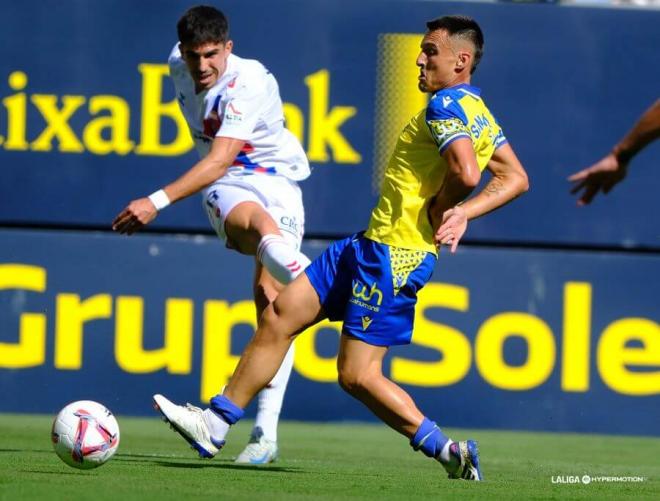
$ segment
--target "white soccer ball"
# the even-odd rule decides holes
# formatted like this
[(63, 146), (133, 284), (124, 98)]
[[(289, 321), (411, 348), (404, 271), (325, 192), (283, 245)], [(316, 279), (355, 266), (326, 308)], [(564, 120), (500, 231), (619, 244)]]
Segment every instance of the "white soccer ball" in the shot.
[(112, 413), (104, 406), (96, 402), (87, 400), (81, 400), (69, 404), (60, 411), (54, 421), (51, 436), (55, 452), (67, 465), (81, 469), (88, 469), (95, 468), (105, 463), (116, 453), (119, 443), (120, 435), (118, 423)]

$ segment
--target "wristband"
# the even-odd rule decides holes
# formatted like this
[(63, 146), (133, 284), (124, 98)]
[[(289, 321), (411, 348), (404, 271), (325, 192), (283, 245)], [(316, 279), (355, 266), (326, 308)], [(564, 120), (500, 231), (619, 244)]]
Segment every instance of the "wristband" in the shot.
[(158, 211), (163, 209), (170, 205), (170, 201), (165, 191), (161, 189), (153, 193), (148, 197)]

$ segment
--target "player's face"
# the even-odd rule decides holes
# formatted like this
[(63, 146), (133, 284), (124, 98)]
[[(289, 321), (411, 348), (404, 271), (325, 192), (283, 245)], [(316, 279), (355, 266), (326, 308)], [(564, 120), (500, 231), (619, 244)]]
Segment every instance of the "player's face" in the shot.
[(461, 68), (465, 61), (461, 62), (461, 58), (465, 54), (455, 51), (445, 30), (435, 30), (425, 35), (420, 46), (421, 50), (416, 62), (420, 70), (418, 81), (419, 91), (432, 93), (438, 90), (456, 85), (462, 81), (459, 77), (462, 73)]
[(180, 51), (195, 84), (196, 92), (200, 92), (212, 88), (217, 82), (226, 70), (227, 60), (231, 52), (233, 44), (231, 40), (224, 43), (214, 43), (210, 42), (197, 46), (180, 45)]

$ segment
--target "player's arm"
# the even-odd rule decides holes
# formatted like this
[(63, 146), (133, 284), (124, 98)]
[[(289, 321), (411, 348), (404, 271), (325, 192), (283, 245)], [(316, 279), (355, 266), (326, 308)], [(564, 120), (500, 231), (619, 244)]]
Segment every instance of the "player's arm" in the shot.
[(213, 140), (211, 149), (208, 154), (188, 171), (175, 181), (164, 188), (164, 190), (171, 203), (178, 201), (191, 195), (198, 192), (224, 175), (229, 167), (233, 162), (245, 144), (245, 140), (226, 137), (217, 137)]
[(529, 184), (527, 173), (510, 145), (506, 143), (496, 149), (486, 167), (491, 174), (491, 178), (480, 192), (461, 205), (469, 221), (492, 211), (508, 203), (528, 190)]
[(245, 140), (226, 137), (216, 137), (208, 154), (178, 179), (164, 188), (147, 197), (134, 200), (114, 219), (112, 226), (113, 230), (130, 235), (139, 230), (155, 218), (159, 210), (171, 204), (198, 192), (224, 175), (239, 153), (244, 145)]
[(439, 93), (432, 98), (426, 110), (425, 120), (431, 134), (448, 168), (440, 190), (430, 201), (428, 213), (434, 234), (435, 245), (446, 244), (451, 244), (453, 253), (466, 227), (450, 226), (450, 231), (443, 239), (439, 239), (437, 231), (442, 224), (445, 213), (467, 197), (478, 184), (481, 175), (470, 133), (467, 127), (468, 120), (463, 108), (450, 93), (445, 94)]
[(459, 206), (450, 209), (444, 213), (442, 223), (436, 232), (436, 242), (445, 244), (452, 243), (452, 253), (464, 233), (467, 226), (467, 221), (476, 218), (494, 210), (508, 203), (528, 190), (529, 186), (527, 173), (509, 144), (506, 143), (496, 149), (487, 165), (491, 178), (481, 191)]
[(478, 184), (481, 174), (474, 151), (471, 139), (467, 137), (459, 137), (451, 142), (443, 151), (442, 155), (448, 165), (448, 169), (443, 183), (439, 191), (431, 201), (429, 208), (429, 214), (436, 239), (436, 244), (452, 244), (451, 252), (455, 251), (459, 241), (465, 231), (466, 225), (461, 230), (457, 227), (442, 238), (438, 234), (439, 228), (442, 224), (445, 213), (467, 197)]
[(611, 152), (593, 165), (570, 176), (568, 180), (575, 183), (570, 192), (573, 194), (583, 191), (579, 194), (578, 205), (588, 205), (600, 190), (607, 194), (614, 186), (625, 178), (628, 164), (637, 153), (652, 141), (660, 137), (660, 98), (644, 113), (636, 124), (614, 148)]

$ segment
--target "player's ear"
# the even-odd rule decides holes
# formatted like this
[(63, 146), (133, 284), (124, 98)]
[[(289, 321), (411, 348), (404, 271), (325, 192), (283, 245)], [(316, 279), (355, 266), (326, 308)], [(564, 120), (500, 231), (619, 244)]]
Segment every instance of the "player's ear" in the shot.
[(457, 69), (462, 70), (465, 68), (469, 67), (472, 57), (472, 56), (469, 52), (465, 51), (460, 51), (462, 52), (458, 52), (456, 65)]
[(228, 40), (225, 44), (225, 51), (227, 55), (231, 53), (233, 48), (233, 42), (232, 40)]

